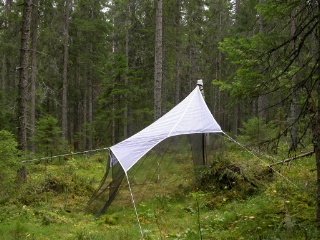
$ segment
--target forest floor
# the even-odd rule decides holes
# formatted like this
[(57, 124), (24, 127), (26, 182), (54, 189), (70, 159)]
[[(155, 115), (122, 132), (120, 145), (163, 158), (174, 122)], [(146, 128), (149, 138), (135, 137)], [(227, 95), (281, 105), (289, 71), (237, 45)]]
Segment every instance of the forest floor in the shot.
[[(0, 216), (0, 239), (33, 239), (37, 240), (48, 239), (93, 239), (124, 240), (147, 239), (193, 239), (318, 239), (318, 231), (315, 224), (316, 202), (316, 166), (314, 156), (299, 159), (284, 165), (275, 165), (272, 170), (266, 166), (271, 159), (259, 157), (241, 149), (233, 147), (228, 147), (216, 154), (209, 154), (212, 162), (211, 168), (201, 171), (201, 177), (197, 175), (186, 149), (170, 150), (159, 157), (159, 152), (152, 152), (131, 170), (128, 174), (136, 207), (138, 218), (135, 212), (127, 182), (124, 181), (117, 197), (105, 214), (95, 218), (96, 210), (103, 206), (104, 202), (95, 202), (94, 211), (87, 209), (87, 203), (104, 175), (107, 152), (103, 152), (90, 156), (76, 156), (65, 159), (53, 159), (49, 161), (37, 161), (26, 164), (28, 171), (27, 183), (8, 185), (7, 193), (1, 195)], [(277, 160), (286, 158), (278, 155)]]

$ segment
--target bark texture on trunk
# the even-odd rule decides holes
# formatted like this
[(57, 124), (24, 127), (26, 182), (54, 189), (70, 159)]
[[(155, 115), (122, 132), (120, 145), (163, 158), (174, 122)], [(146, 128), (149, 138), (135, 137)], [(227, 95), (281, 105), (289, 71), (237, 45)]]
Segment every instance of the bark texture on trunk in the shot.
[[(31, 76), (30, 81), (31, 79), (30, 108), (30, 125), (31, 129), (30, 136), (32, 139), (35, 133), (36, 109), (36, 84), (37, 62), (37, 56), (38, 34), (38, 22), (39, 18), (38, 9), (38, 0), (33, 0), (32, 15), (32, 21), (31, 42), (32, 47), (31, 52)], [(31, 151), (35, 153), (35, 145), (32, 141), (31, 144)]]
[(155, 49), (155, 62), (154, 83), (154, 118), (155, 120), (161, 117), (162, 109), (161, 110), (162, 100), (162, 94), (161, 96), (162, 90), (162, 63), (163, 59), (162, 52), (163, 51), (162, 47), (162, 0), (157, 0), (156, 21), (156, 28)]
[[(290, 120), (291, 121), (288, 123), (292, 125), (291, 130), (291, 137), (290, 150), (295, 151), (297, 147), (298, 139), (298, 132), (297, 127), (295, 123), (298, 117), (298, 113), (297, 104), (298, 100), (297, 91), (295, 86), (297, 82), (297, 75), (294, 75), (292, 79), (292, 88), (291, 93), (292, 91), (292, 98), (290, 108)], [(291, 37), (293, 37), (296, 33), (296, 24), (295, 11), (292, 11), (291, 16)], [(292, 54), (291, 60), (294, 61), (296, 56), (293, 54), (296, 50), (296, 42), (295, 38), (292, 42), (291, 48)]]
[(63, 76), (62, 97), (62, 134), (65, 139), (69, 138), (68, 137), (68, 99), (67, 95), (68, 89), (68, 53), (69, 47), (68, 49), (69, 41), (69, 16), (70, 2), (71, 1), (67, 0), (65, 2), (65, 19), (64, 40), (64, 44), (63, 65)]
[[(316, 159), (317, 173), (317, 187), (318, 185), (317, 192), (317, 201), (316, 220), (318, 229), (320, 229), (320, 70), (318, 66), (317, 71), (318, 79), (316, 80), (317, 82), (317, 96), (318, 98), (316, 118), (314, 130), (314, 147)], [(318, 0), (318, 26), (317, 30), (318, 34), (316, 34), (319, 39), (320, 30), (320, 0)], [(320, 42), (318, 38), (316, 49), (317, 49), (318, 54), (316, 59), (318, 65), (320, 60), (319, 54), (320, 48)]]
[(28, 78), (29, 56), (29, 42), (30, 36), (31, 14), (31, 0), (25, 0), (24, 3), (21, 37), (20, 63), (19, 70), (19, 83), (18, 88), (19, 92), (18, 97), (18, 138), (19, 150), (27, 150), (27, 122), (26, 124), (27, 118), (27, 107), (28, 85)]

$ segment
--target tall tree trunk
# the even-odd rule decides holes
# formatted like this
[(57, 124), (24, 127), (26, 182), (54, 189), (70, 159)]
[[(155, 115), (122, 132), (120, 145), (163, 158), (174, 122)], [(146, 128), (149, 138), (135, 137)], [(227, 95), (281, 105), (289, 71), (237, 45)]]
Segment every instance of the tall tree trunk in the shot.
[[(37, 55), (38, 33), (38, 23), (39, 19), (38, 8), (38, 0), (33, 0), (32, 14), (32, 18), (31, 43), (32, 47), (31, 52), (31, 75), (30, 82), (31, 80), (30, 105), (30, 126), (31, 130), (30, 134), (31, 140), (33, 137), (35, 132), (36, 110), (36, 84), (37, 62)], [(32, 152), (35, 152), (35, 145), (33, 141), (31, 141), (31, 145), (30, 147)]]
[[(2, 97), (1, 102), (2, 100), (2, 104), (5, 104), (7, 86), (9, 82), (9, 76), (7, 75), (9, 72), (7, 68), (8, 58), (7, 53), (5, 52), (3, 52), (2, 59), (2, 70), (1, 83)], [(4, 7), (5, 14), (5, 18), (3, 24), (3, 28), (1, 29), (7, 29), (10, 27), (9, 22), (8, 15), (12, 8), (12, 0), (8, 0), (6, 1), (5, 2), (5, 9)]]
[[(316, 158), (317, 174), (317, 203), (316, 218), (317, 226), (320, 230), (320, 76), (320, 72), (318, 67), (318, 72), (317, 87), (318, 104), (317, 109), (316, 119), (314, 129), (314, 134), (313, 139), (314, 137), (314, 149)], [(318, 47), (319, 51), (320, 49), (320, 45)], [(318, 30), (320, 30), (319, 28), (318, 26)]]
[[(129, 84), (128, 80), (129, 60), (129, 45), (130, 37), (129, 33), (130, 25), (130, 19), (131, 7), (130, 8), (131, 2), (132, 1), (128, 0), (127, 4), (126, 13), (125, 26), (126, 30), (125, 35), (125, 47), (126, 65), (125, 84), (125, 86), (129, 89), (130, 89), (128, 85)], [(123, 131), (123, 136), (125, 140), (128, 136), (128, 103), (127, 98), (128, 100), (128, 95), (129, 94), (125, 93), (125, 101), (124, 112)]]
[[(314, 130), (315, 128), (314, 135), (314, 147), (316, 159), (317, 173), (317, 187), (318, 185), (317, 192), (317, 203), (316, 218), (317, 226), (320, 230), (320, 76), (319, 78), (320, 74), (319, 67), (318, 70), (317, 89), (318, 102), (316, 120), (315, 125)], [(319, 49), (320, 51), (320, 47), (319, 45)]]
[[(79, 150), (81, 145), (81, 138), (80, 133), (81, 127), (81, 112), (81, 106), (80, 95), (81, 97), (80, 89), (77, 89), (77, 91), (75, 91), (75, 101), (73, 107), (74, 107), (73, 111), (73, 122), (72, 120), (73, 126), (73, 132), (76, 134), (73, 134), (74, 142), (73, 141), (74, 149), (75, 150)], [(80, 60), (80, 54), (79, 49), (77, 54), (76, 61), (76, 71), (73, 86), (81, 86), (81, 81)], [(77, 33), (79, 38), (80, 33)]]
[[(91, 125), (93, 121), (93, 80), (94, 82), (93, 75), (93, 71), (92, 66), (90, 66), (89, 71), (89, 77), (88, 82), (89, 80), (88, 93), (88, 114), (87, 112), (88, 123), (90, 124), (90, 128), (85, 130), (87, 130), (88, 139), (87, 144), (87, 149), (93, 149), (93, 134), (92, 130)], [(90, 45), (90, 50), (91, 54), (93, 54), (93, 50), (92, 43)]]
[(69, 22), (70, 0), (65, 0), (65, 14), (64, 35), (64, 40), (63, 67), (63, 76), (62, 97), (62, 136), (66, 139), (68, 139), (68, 87), (68, 54), (69, 46), (68, 48), (69, 42)]
[[(265, 95), (260, 95), (258, 98), (258, 117), (261, 119), (266, 121), (267, 119), (267, 96)], [(259, 33), (262, 34), (264, 33), (263, 18), (260, 12), (259, 14), (258, 12), (259, 16)], [(259, 4), (261, 4), (265, 1), (263, 0), (259, 0)]]
[(181, 50), (179, 38), (180, 36), (180, 31), (181, 25), (180, 27), (181, 17), (181, 2), (180, 0), (176, 0), (175, 17), (175, 29), (176, 33), (175, 50), (176, 59), (175, 66), (176, 71), (175, 74), (175, 105), (176, 105), (180, 102), (181, 80)]
[[(240, 120), (240, 109), (238, 100), (236, 100), (236, 101), (233, 108), (233, 118), (234, 120), (232, 124), (233, 125), (232, 130), (235, 135), (239, 134), (238, 133), (239, 124)], [(240, 10), (240, 4), (241, 0), (235, 0), (235, 13), (236, 15), (235, 24), (238, 24), (238, 18), (237, 14), (239, 14)]]
[(197, 50), (197, 46), (196, 48), (195, 43), (190, 40), (191, 46), (190, 44), (189, 56), (190, 72), (189, 83), (189, 87), (188, 92), (191, 92), (195, 84), (196, 74), (196, 66)]
[(31, 0), (25, 0), (23, 6), (24, 6), (23, 13), (22, 23), (21, 38), (20, 63), (19, 70), (19, 82), (18, 89), (19, 87), (18, 104), (18, 142), (20, 150), (27, 150), (27, 128), (26, 124), (27, 116), (27, 106), (28, 84), (28, 78), (29, 56), (29, 44), (30, 36), (31, 14)]
[[(162, 104), (161, 109), (161, 116), (165, 114), (167, 111), (166, 102), (167, 104), (167, 75), (166, 77), (167, 70), (166, 65), (167, 67), (166, 58), (165, 56), (164, 58), (163, 56), (162, 66), (163, 64), (162, 77), (162, 85), (161, 83), (162, 88), (161, 92), (162, 92), (161, 96), (162, 100), (161, 99)], [(163, 44), (163, 52), (164, 56), (166, 55), (166, 46), (167, 45)]]
[[(88, 86), (86, 87), (88, 92), (87, 97), (87, 117), (88, 125), (91, 127), (87, 128), (86, 127), (86, 132), (87, 140), (86, 149), (93, 149), (93, 134), (91, 126), (93, 121), (93, 89), (94, 81), (93, 68), (94, 64), (92, 61), (88, 69)], [(94, 55), (93, 45), (93, 41), (89, 43), (89, 49), (90, 57)], [(94, 14), (95, 14), (94, 10), (92, 10), (90, 16), (91, 20), (94, 21)]]
[(155, 120), (161, 117), (162, 109), (161, 111), (162, 101), (162, 69), (163, 65), (162, 63), (163, 59), (162, 32), (162, 0), (157, 0), (156, 19), (156, 27), (155, 48), (155, 59), (154, 86), (154, 118)]
[(1, 83), (2, 97), (1, 102), (2, 100), (2, 104), (5, 104), (5, 94), (4, 94), (6, 90), (6, 73), (7, 71), (6, 66), (7, 56), (6, 58), (6, 53), (3, 53), (2, 58), (2, 66)]
[[(175, 62), (176, 67), (175, 78), (175, 105), (177, 105), (180, 101), (181, 84), (181, 59), (180, 61), (179, 56), (177, 56), (176, 63)], [(177, 54), (179, 51), (178, 49)]]
[[(320, 229), (320, 69), (318, 66), (317, 71), (317, 77), (316, 81), (317, 85), (316, 87), (317, 93), (317, 97), (318, 99), (316, 117), (315, 126), (313, 127), (314, 131), (313, 130), (314, 147), (316, 159), (317, 173), (317, 204), (316, 217), (316, 221), (318, 229)], [(315, 59), (319, 65), (320, 58), (319, 54), (320, 50), (320, 41), (319, 37), (320, 31), (320, 0), (318, 0), (318, 11), (317, 9), (318, 17), (318, 22), (317, 33), (314, 35), (318, 37), (317, 42), (316, 50), (318, 53), (316, 58)]]
[[(82, 88), (84, 92), (84, 95), (82, 96), (83, 104), (81, 109), (80, 112), (79, 118), (81, 122), (80, 127), (81, 125), (81, 135), (82, 149), (86, 149), (87, 148), (88, 132), (87, 125), (88, 121), (88, 105), (89, 85), (90, 78), (87, 76), (89, 70), (85, 66), (83, 77), (81, 83), (82, 81), (83, 86)], [(83, 126), (87, 126), (86, 127), (83, 128)], [(80, 83), (79, 86), (81, 86)]]
[[(220, 109), (221, 103), (221, 96), (220, 89), (217, 87), (216, 86), (214, 97), (215, 97), (214, 102), (214, 104), (217, 106), (213, 108), (213, 113), (215, 118), (216, 116), (218, 122), (221, 122), (221, 115), (222, 113)], [(218, 55), (216, 61), (216, 79), (220, 81), (222, 80), (222, 52), (218, 50)], [(218, 41), (221, 42), (222, 40), (222, 16), (223, 8), (221, 0), (219, 2), (219, 22)]]
[[(115, 114), (116, 108), (115, 110), (116, 100), (114, 93), (112, 96), (112, 122), (111, 139), (111, 143), (113, 146), (116, 142), (116, 125)], [(116, 44), (114, 38), (112, 40), (112, 53), (114, 56), (115, 52)], [(113, 79), (113, 82), (112, 91), (115, 87), (115, 79)], [(115, 24), (115, 19), (113, 19), (113, 28)], [(114, 31), (113, 29), (113, 34), (115, 34)]]
[[(292, 79), (291, 89), (292, 97), (292, 98), (290, 106), (290, 120), (289, 124), (291, 125), (291, 139), (290, 150), (295, 151), (297, 147), (298, 135), (297, 131), (297, 127), (295, 123), (297, 118), (298, 118), (297, 113), (297, 91), (295, 87), (297, 79), (296, 80), (297, 76), (295, 74)], [(295, 11), (292, 11), (291, 16), (291, 36), (293, 37), (295, 34), (296, 30), (296, 26)], [(291, 51), (292, 53), (291, 56), (293, 62), (295, 58), (296, 44), (296, 42), (295, 38), (292, 42)]]

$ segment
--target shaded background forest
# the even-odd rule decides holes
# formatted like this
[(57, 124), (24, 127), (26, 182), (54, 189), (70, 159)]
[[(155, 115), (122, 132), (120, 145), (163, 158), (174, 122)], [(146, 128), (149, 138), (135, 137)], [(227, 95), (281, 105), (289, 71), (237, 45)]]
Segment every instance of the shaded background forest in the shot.
[[(194, 89), (198, 79), (203, 79), (206, 103), (224, 132), (233, 137), (255, 153), (266, 153), (290, 161), (315, 154), (316, 169), (312, 169), (312, 162), (298, 162), (289, 178), (295, 179), (304, 189), (299, 188), (292, 194), (292, 188), (283, 186), (283, 180), (269, 185), (264, 195), (260, 195), (256, 205), (259, 212), (262, 204), (268, 207), (258, 214), (261, 220), (270, 217), (266, 213), (279, 214), (278, 208), (282, 209), (285, 217), (289, 214), (287, 207), (277, 207), (277, 198), (289, 205), (288, 196), (277, 195), (278, 188), (294, 196), (290, 211), (294, 214), (308, 210), (307, 216), (299, 215), (308, 227), (316, 207), (316, 225), (320, 229), (320, 56), (320, 0), (185, 0), (58, 0), (54, 1), (42, 0), (0, 1), (0, 109), (0, 173), (1, 187), (5, 193), (1, 201), (15, 207), (16, 202), (9, 202), (17, 191), (10, 182), (16, 184), (26, 180), (27, 170), (22, 160), (57, 154), (78, 152), (110, 146), (134, 134), (170, 110)], [(227, 162), (220, 161), (226, 171), (240, 160), (248, 167), (248, 157), (233, 149)], [(33, 191), (26, 194), (19, 189), (21, 202), (38, 203), (38, 191)], [(72, 169), (76, 169), (74, 158), (66, 162), (70, 182), (77, 178), (80, 185), (84, 183)], [(44, 180), (37, 182), (40, 193), (48, 193), (41, 188), (50, 178), (45, 174)], [(225, 202), (224, 197), (219, 190), (215, 199), (209, 196), (210, 201)], [(63, 171), (59, 180), (54, 179), (53, 183), (65, 182), (66, 175)], [(104, 155), (95, 161), (99, 170), (104, 159)], [(283, 162), (272, 159), (269, 167)], [(96, 176), (95, 170), (87, 164), (86, 168)], [(68, 195), (68, 188), (62, 187), (61, 193)], [(234, 215), (229, 222), (235, 223), (239, 216)], [(219, 227), (213, 231), (220, 231), (217, 217), (213, 225)], [(222, 211), (236, 213), (235, 207)], [(270, 228), (265, 235), (275, 230)], [(5, 213), (1, 219), (8, 219)], [(226, 225), (227, 233), (231, 229)]]
[[(52, 151), (63, 151), (53, 144), (60, 142), (74, 150), (92, 149), (102, 146), (109, 146), (134, 134), (154, 120), (154, 93), (160, 90), (155, 87), (155, 56), (156, 28), (156, 7), (162, 1), (162, 33), (161, 114), (165, 113), (178, 103), (195, 87), (197, 79), (203, 79), (206, 101), (211, 111), (223, 130), (235, 134), (251, 119), (258, 119), (256, 125), (263, 124), (273, 129), (271, 138), (289, 135), (290, 149), (296, 149), (303, 137), (307, 136), (317, 108), (317, 95), (316, 88), (319, 57), (319, 2), (314, 0), (307, 1), (245, 0), (196, 0), (192, 1), (172, 0), (160, 1), (142, 0), (95, 1), (91, 0), (34, 0), (30, 5), (30, 38), (28, 44), (28, 66), (26, 108), (27, 149), (32, 151), (41, 150), (45, 152), (50, 145)], [(20, 66), (22, 19), (25, 2), (8, 0), (0, 2), (1, 96), (0, 129), (17, 134), (20, 115), (17, 104)], [(256, 143), (267, 142), (261, 131), (251, 135), (260, 139)], [(51, 128), (52, 136), (42, 135)], [(57, 134), (63, 138), (52, 138)]]

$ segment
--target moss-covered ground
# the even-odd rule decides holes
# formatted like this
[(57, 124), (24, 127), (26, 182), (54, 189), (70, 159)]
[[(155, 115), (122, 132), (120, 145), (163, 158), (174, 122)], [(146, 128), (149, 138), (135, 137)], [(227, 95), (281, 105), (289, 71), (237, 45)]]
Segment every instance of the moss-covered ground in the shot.
[[(276, 161), (262, 156), (253, 155), (240, 147), (224, 146), (223, 151), (212, 151), (208, 154), (211, 164), (209, 169), (194, 169), (188, 147), (154, 150), (129, 171), (128, 176), (131, 184), (140, 224), (139, 226), (126, 180), (124, 181), (117, 197), (106, 213), (98, 218), (87, 207), (87, 203), (104, 174), (106, 162), (107, 152), (102, 152), (89, 156), (75, 156), (64, 159), (55, 158), (49, 161), (36, 161), (26, 164), (28, 171), (27, 183), (18, 183), (15, 179), (16, 172), (12, 170), (9, 180), (3, 181), (0, 210), (0, 239), (79, 239), (97, 239), (124, 240), (147, 239), (193, 239), (318, 239), (319, 233), (315, 223), (316, 201), (316, 169), (314, 156), (298, 159), (289, 164), (275, 165), (271, 170), (266, 164)], [(278, 154), (276, 158), (280, 160), (286, 157)]]

